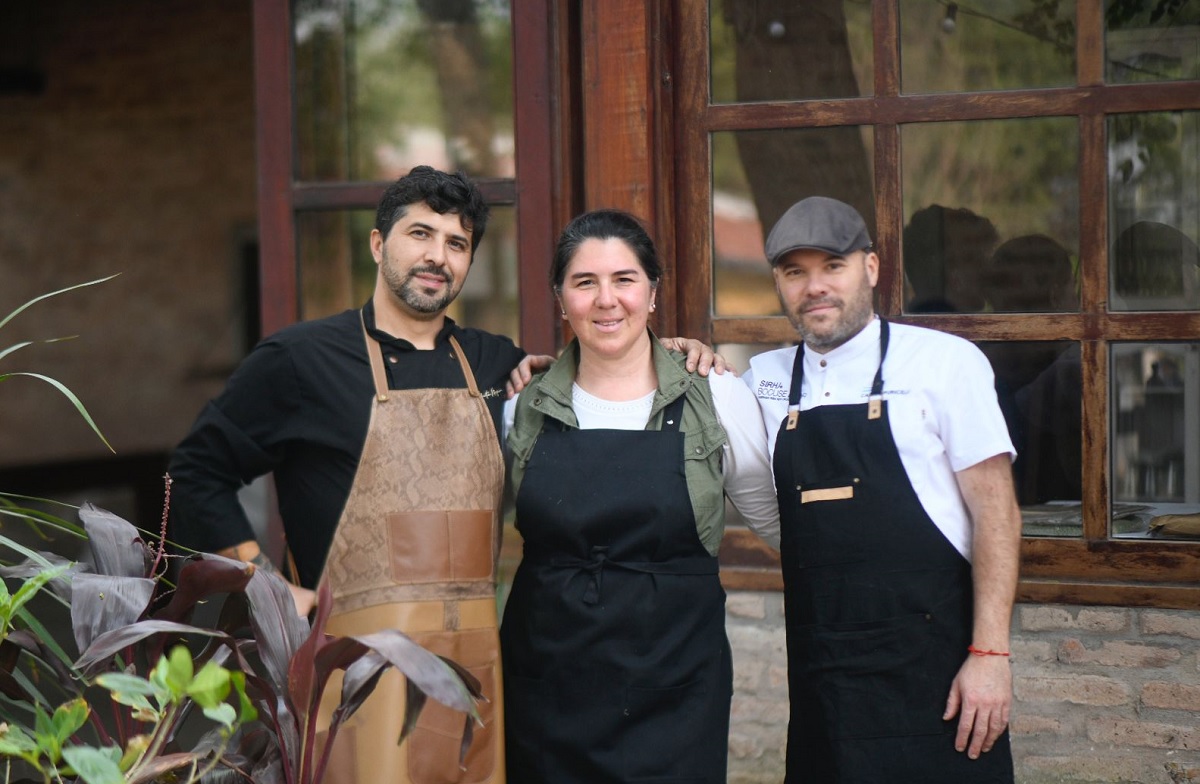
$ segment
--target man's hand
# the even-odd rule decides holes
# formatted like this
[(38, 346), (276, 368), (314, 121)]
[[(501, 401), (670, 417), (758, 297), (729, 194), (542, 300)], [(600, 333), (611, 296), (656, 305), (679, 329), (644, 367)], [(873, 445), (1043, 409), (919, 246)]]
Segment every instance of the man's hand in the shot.
[(531, 380), (533, 375), (549, 368), (556, 358), (549, 355), (526, 355), (511, 373), (506, 384), (507, 399), (510, 399), (525, 388)]
[(710, 369), (720, 375), (727, 371), (736, 374), (723, 357), (715, 352), (713, 348), (698, 340), (678, 337), (674, 338), (661, 338), (660, 343), (669, 350), (687, 354), (686, 365), (687, 372), (697, 372), (702, 376), (708, 376)]
[(316, 595), (314, 591), (294, 584), (286, 580), (254, 540), (248, 540), (232, 547), (226, 548), (217, 553), (220, 555), (253, 564), (257, 569), (263, 569), (279, 576), (286, 584), (291, 594), (298, 616), (307, 617), (315, 606), (316, 602)]
[(989, 752), (1008, 725), (1012, 695), (1012, 676), (1008, 656), (980, 655), (969, 655), (952, 684), (943, 719), (950, 721), (957, 713), (959, 720), (954, 747), (960, 752), (965, 750), (970, 759), (978, 759), (980, 753)]

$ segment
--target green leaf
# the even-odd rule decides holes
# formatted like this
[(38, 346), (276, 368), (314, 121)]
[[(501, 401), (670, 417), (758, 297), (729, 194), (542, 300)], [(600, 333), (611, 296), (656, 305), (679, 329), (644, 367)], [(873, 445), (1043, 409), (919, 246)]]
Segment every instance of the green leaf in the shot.
[(184, 645), (176, 645), (168, 654), (166, 658), (167, 664), (164, 682), (176, 699), (182, 698), (187, 692), (194, 676), (194, 667), (190, 651)]
[(217, 705), (203, 708), (203, 712), (206, 717), (221, 724), (228, 729), (232, 729), (237, 717), (237, 712), (232, 705), (225, 703), (221, 703)]
[(258, 718), (258, 712), (246, 691), (246, 678), (245, 673), (238, 671), (231, 671), (230, 676), (231, 683), (238, 696), (239, 708), (239, 722), (244, 724), (254, 721)]
[(31, 757), (36, 758), (38, 751), (38, 746), (34, 739), (32, 738), (18, 726), (9, 724), (4, 732), (0, 733), (0, 756), (17, 756), (27, 758)]
[(147, 697), (154, 696), (161, 705), (167, 701), (168, 695), (166, 691), (157, 689), (151, 682), (138, 676), (121, 673), (106, 673), (96, 678), (97, 684), (110, 691), (112, 700), (119, 704), (126, 705), (134, 709), (133, 716), (136, 720), (153, 723), (157, 722), (161, 717), (161, 712), (151, 704)]
[(10, 321), (26, 309), (36, 303), (62, 293), (106, 282), (118, 276), (119, 273), (107, 277), (86, 282), (74, 285), (35, 297), (13, 311), (0, 322), (0, 329)]
[(120, 749), (100, 749), (82, 746), (73, 746), (63, 750), (63, 756), (66, 761), (86, 784), (124, 784), (125, 779), (119, 767)]
[(81, 697), (57, 707), (52, 718), (55, 736), (60, 744), (64, 743), (81, 728), (87, 720), (90, 710), (87, 701)]
[(23, 376), (35, 378), (44, 381), (59, 390), (73, 404), (77, 411), (109, 450), (115, 454), (115, 450), (107, 440), (97, 426), (81, 401), (62, 383), (52, 378), (39, 373), (25, 372), (14, 372), (0, 375), (0, 381), (4, 381), (12, 377)]
[(69, 565), (64, 564), (44, 570), (33, 577), (26, 579), (15, 594), (11, 596), (11, 602), (6, 601), (3, 611), (3, 618), (6, 627), (15, 612), (36, 596), (42, 587), (68, 570)]
[(230, 675), (229, 671), (213, 661), (208, 661), (196, 675), (187, 689), (187, 694), (205, 709), (212, 708), (224, 702), (231, 690)]
[(132, 674), (111, 672), (102, 674), (95, 679), (95, 683), (115, 693), (130, 694), (149, 696), (155, 695), (157, 689), (149, 680)]

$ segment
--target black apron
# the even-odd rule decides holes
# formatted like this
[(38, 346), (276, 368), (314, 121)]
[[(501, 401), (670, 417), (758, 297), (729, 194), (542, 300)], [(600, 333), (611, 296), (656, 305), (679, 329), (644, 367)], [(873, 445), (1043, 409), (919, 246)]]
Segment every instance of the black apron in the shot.
[(799, 413), (804, 347), (797, 348), (787, 416), (779, 428), (773, 464), (780, 506), (790, 702), (786, 784), (1013, 782), (1012, 763), (1007, 730), (991, 750), (975, 761), (953, 748), (958, 719), (941, 720), (952, 682), (965, 660), (973, 626), (971, 566), (944, 536), (918, 501), (893, 440), (883, 390), (882, 367), (888, 344), (888, 322), (881, 320), (880, 361), (867, 404), (818, 406)]
[(505, 609), (501, 637), (505, 692), (508, 780), (524, 784), (597, 784), (651, 780), (660, 784), (725, 783), (732, 673), (717, 560), (700, 543), (684, 473), (683, 436), (678, 430), (683, 397), (666, 408), (662, 431), (560, 430), (549, 419), (533, 450), (516, 501), (517, 527), (524, 540), (524, 553)]

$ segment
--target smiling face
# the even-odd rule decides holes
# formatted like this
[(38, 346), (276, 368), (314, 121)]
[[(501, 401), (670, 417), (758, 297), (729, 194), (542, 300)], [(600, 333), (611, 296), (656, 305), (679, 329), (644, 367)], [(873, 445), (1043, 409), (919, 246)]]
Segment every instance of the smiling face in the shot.
[(773, 269), (775, 284), (784, 311), (809, 348), (822, 354), (843, 344), (863, 329), (873, 318), (872, 292), (878, 278), (878, 256), (873, 252), (857, 251), (843, 257), (812, 249), (800, 249), (787, 253)]
[(639, 342), (648, 340), (647, 325), (649, 314), (654, 305), (656, 289), (631, 248), (624, 241), (614, 238), (601, 239), (591, 238), (581, 243), (567, 265), (558, 294), (561, 307), (584, 352), (608, 358), (617, 358), (627, 355)]
[(460, 216), (454, 213), (439, 214), (423, 203), (409, 205), (404, 215), (395, 221), (386, 239), (376, 229), (371, 232), (371, 251), (379, 269), (377, 287), (385, 286), (389, 294), (387, 301), (407, 317), (428, 318), (440, 316), (461, 290), (471, 263), (471, 232), (463, 227)]

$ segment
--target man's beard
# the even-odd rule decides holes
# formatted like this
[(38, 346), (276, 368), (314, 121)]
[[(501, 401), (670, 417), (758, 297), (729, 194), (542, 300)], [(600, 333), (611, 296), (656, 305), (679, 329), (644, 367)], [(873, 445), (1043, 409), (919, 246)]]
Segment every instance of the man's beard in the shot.
[(828, 325), (827, 331), (819, 333), (806, 327), (803, 321), (803, 312), (788, 311), (788, 316), (793, 326), (801, 336), (807, 346), (822, 353), (841, 346), (861, 331), (870, 321), (873, 314), (872, 287), (864, 280), (864, 285), (847, 301), (829, 297), (804, 303), (802, 307), (810, 307), (816, 304), (831, 304), (842, 309), (834, 322)]
[[(383, 276), (390, 290), (406, 305), (415, 312), (427, 314), (435, 314), (447, 308), (457, 295), (453, 279), (445, 270), (434, 267), (412, 267), (403, 278), (385, 258), (383, 269)], [(434, 295), (425, 293), (423, 286), (415, 277), (422, 274), (440, 276), (447, 284), (440, 294)]]

